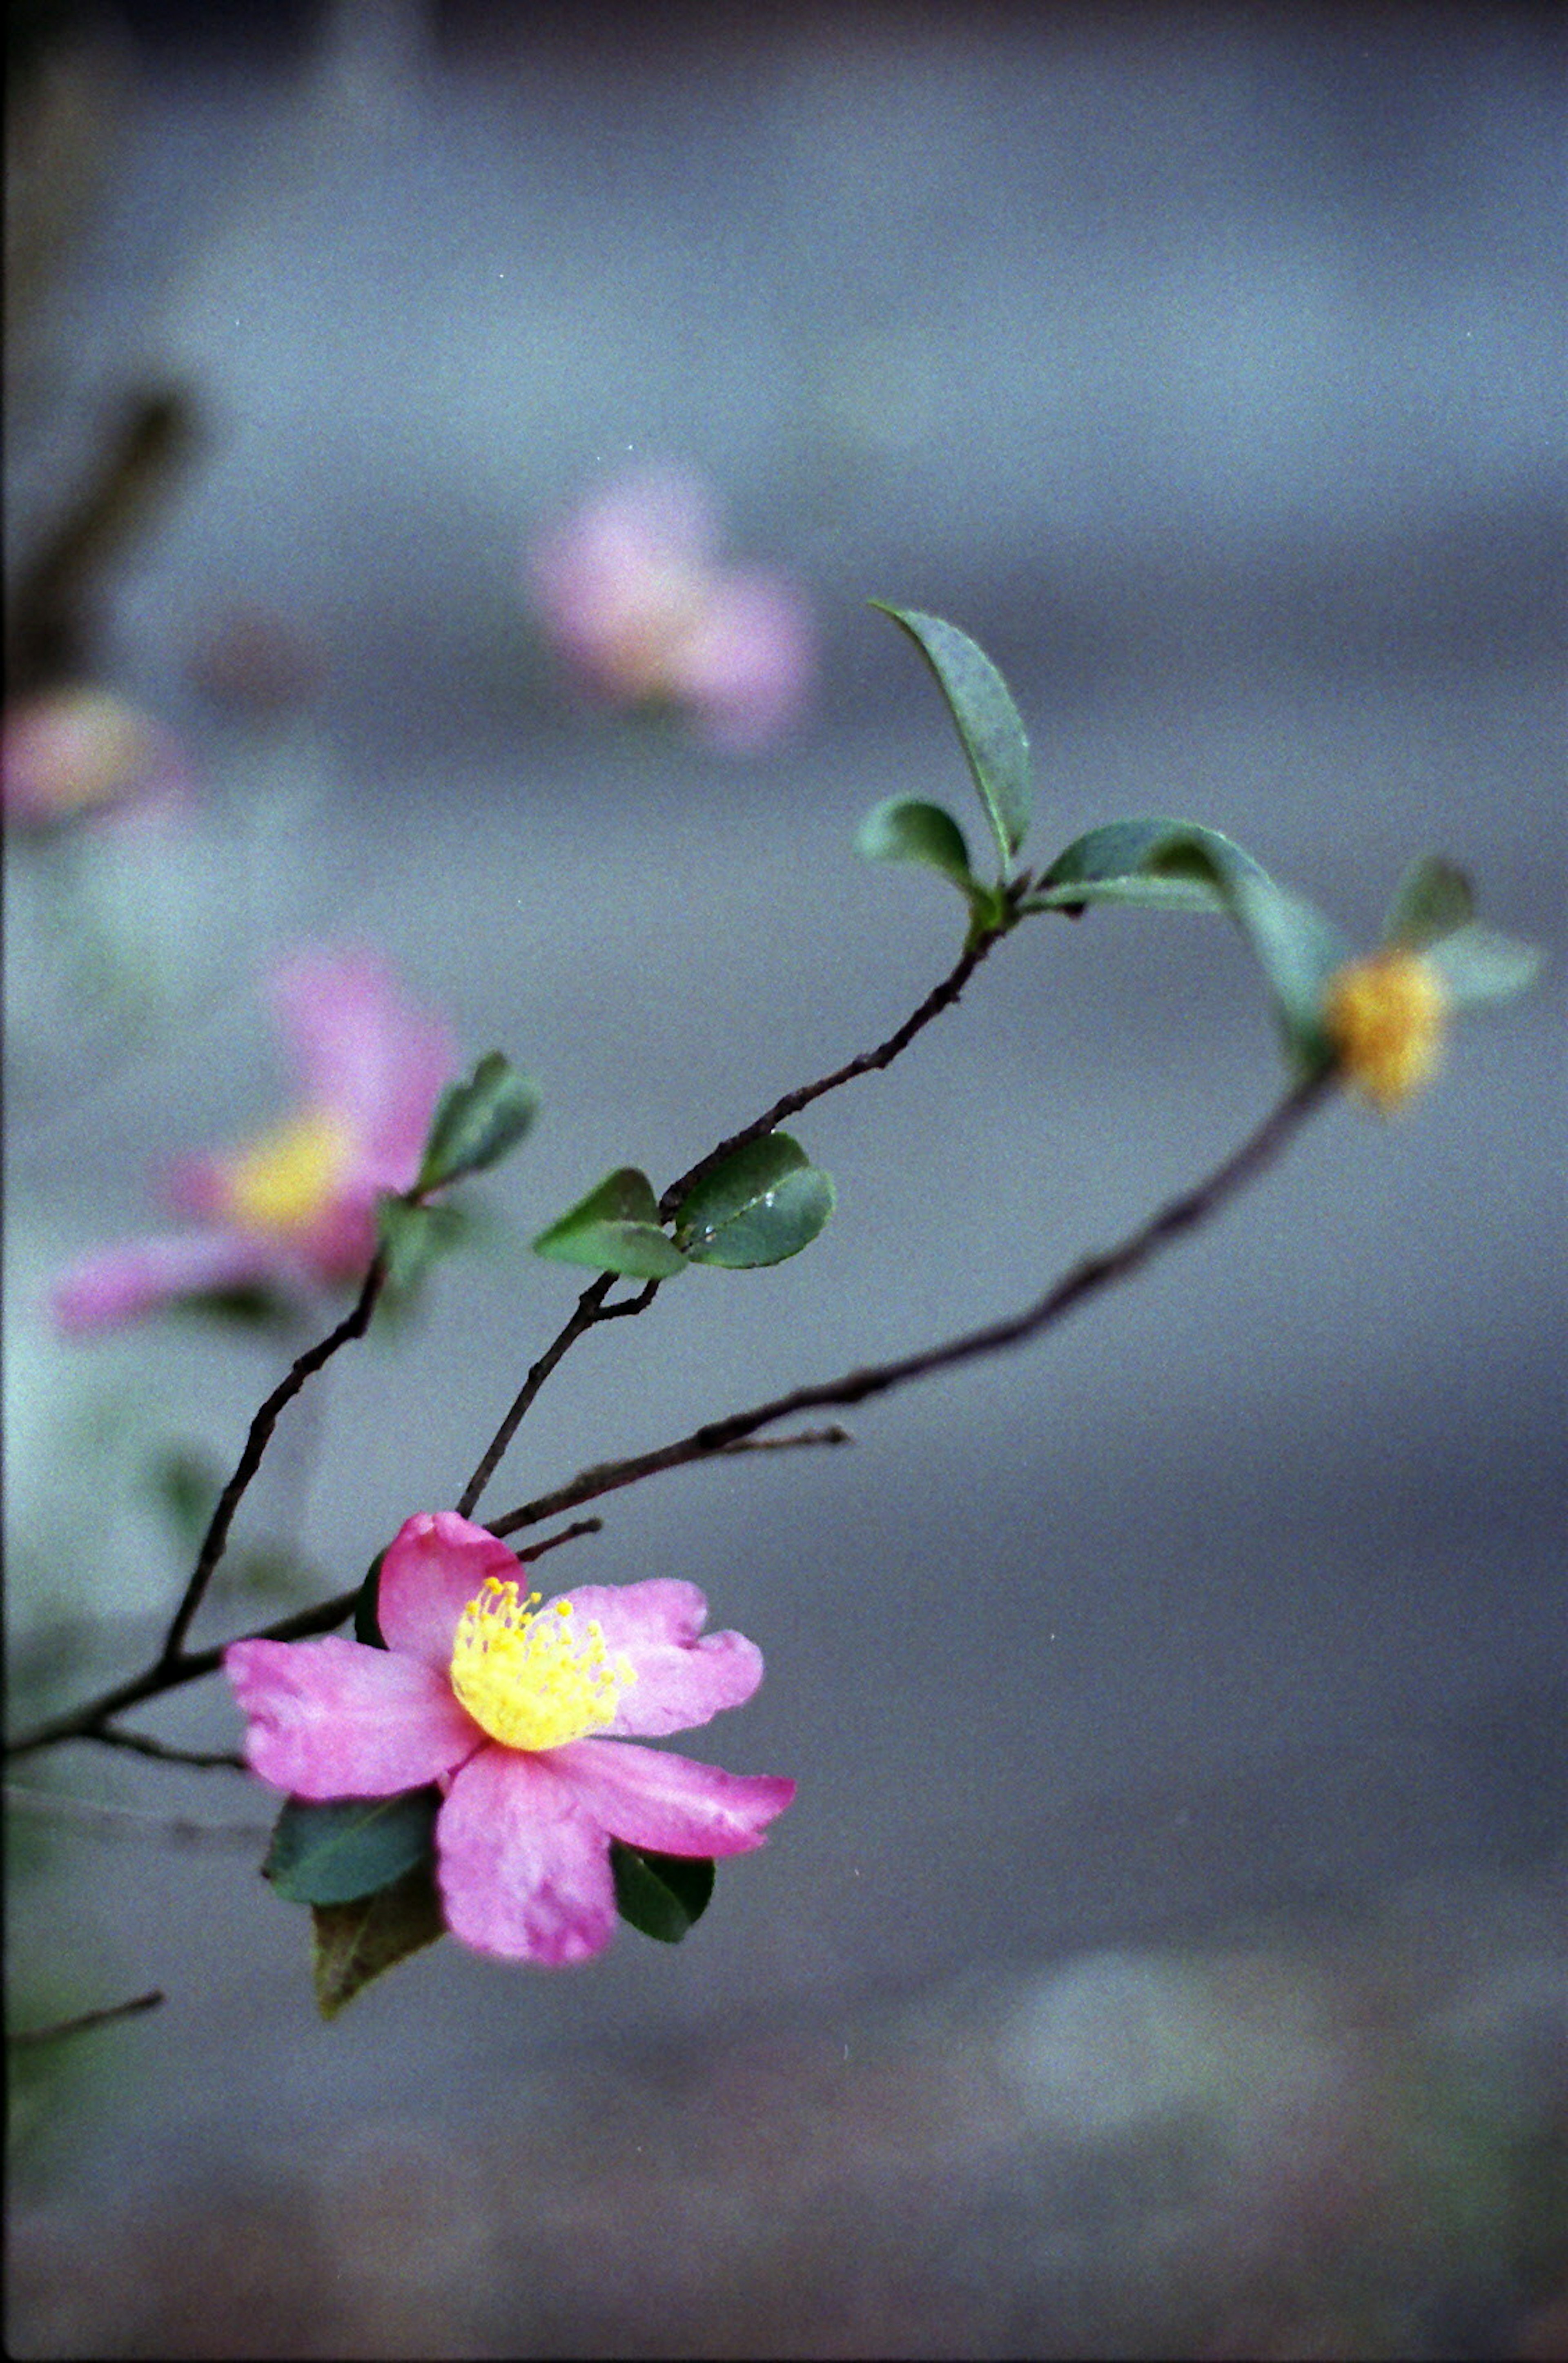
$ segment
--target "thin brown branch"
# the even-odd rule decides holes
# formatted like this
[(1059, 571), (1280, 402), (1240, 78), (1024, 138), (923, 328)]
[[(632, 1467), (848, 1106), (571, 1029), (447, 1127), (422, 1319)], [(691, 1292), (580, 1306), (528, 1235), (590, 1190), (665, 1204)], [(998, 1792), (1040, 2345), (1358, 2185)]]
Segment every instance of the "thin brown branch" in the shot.
[[(1078, 1263), (1025, 1311), (910, 1356), (850, 1371), (835, 1381), (803, 1387), (755, 1407), (705, 1425), (685, 1437), (644, 1455), (585, 1469), (565, 1485), (490, 1524), (488, 1530), (501, 1538), (668, 1469), (720, 1456), (784, 1419), (812, 1410), (858, 1403), (952, 1366), (1027, 1342), (1108, 1286), (1129, 1278), (1175, 1239), (1211, 1218), (1271, 1164), (1338, 1080), (1330, 1070), (1293, 1089), (1228, 1159), (1192, 1188), (1175, 1197), (1117, 1247)], [(42, 1723), (7, 1744), (6, 1753), (16, 1757), (72, 1737), (101, 1741), (109, 1720), (128, 1708), (212, 1672), (223, 1662), (220, 1646), (161, 1661), (82, 1707)], [(353, 1612), (359, 1586), (335, 1598), (278, 1620), (247, 1637), (292, 1640), (332, 1630)]]
[(782, 1437), (751, 1437), (740, 1439), (721, 1448), (725, 1454), (738, 1454), (783, 1451), (804, 1448), (841, 1446), (852, 1443), (854, 1439), (849, 1431), (837, 1423), (826, 1426), (807, 1429)]
[(147, 1735), (104, 1726), (93, 1735), (102, 1745), (161, 1761), (202, 1769), (248, 1769), (243, 1757), (236, 1751), (187, 1749)]
[(565, 1485), (492, 1523), (490, 1531), (502, 1537), (657, 1473), (721, 1453), (762, 1429), (805, 1412), (834, 1405), (851, 1405), (960, 1363), (1028, 1342), (1106, 1287), (1129, 1277), (1174, 1239), (1208, 1219), (1270, 1164), (1331, 1085), (1332, 1074), (1323, 1072), (1294, 1090), (1225, 1161), (1194, 1187), (1174, 1198), (1117, 1247), (1078, 1263), (1025, 1311), (912, 1355), (851, 1371), (837, 1380), (801, 1387), (753, 1408), (706, 1424), (684, 1438), (645, 1454), (584, 1470)]
[(967, 946), (956, 965), (893, 1035), (875, 1048), (858, 1055), (829, 1074), (785, 1093), (760, 1116), (717, 1145), (666, 1190), (658, 1208), (662, 1222), (670, 1220), (695, 1184), (733, 1152), (765, 1135), (822, 1096), (862, 1075), (886, 1069), (935, 1017), (958, 1001), (969, 980), (1005, 930), (987, 931)]
[[(891, 1036), (873, 1050), (861, 1053), (830, 1073), (784, 1094), (760, 1116), (719, 1143), (667, 1188), (658, 1208), (661, 1222), (669, 1222), (692, 1187), (725, 1159), (831, 1091), (862, 1074), (885, 1069), (938, 1015), (957, 1002), (971, 976), (1005, 929), (996, 927), (967, 946), (954, 968)], [(457, 1502), (458, 1514), (470, 1517), (544, 1382), (578, 1339), (604, 1320), (639, 1314), (651, 1302), (660, 1283), (651, 1281), (637, 1296), (611, 1305), (605, 1303), (615, 1276), (602, 1273), (584, 1290), (572, 1315), (528, 1374), (525, 1382)]]
[(557, 1533), (530, 1545), (528, 1556), (530, 1563), (562, 1545), (583, 1537), (602, 1531), (604, 1521), (595, 1516), (577, 1521)]
[(282, 1381), (264, 1401), (252, 1420), (239, 1463), (217, 1503), (194, 1569), (167, 1632), (159, 1662), (167, 1668), (182, 1662), (183, 1641), (225, 1549), (236, 1509), (260, 1467), (282, 1412), (313, 1375), (345, 1345), (365, 1335), (386, 1278), (385, 1256), (378, 1253), (372, 1262), (353, 1308), (328, 1336), (297, 1358)]
[(149, 2011), (162, 2004), (165, 1997), (161, 1990), (154, 1990), (116, 2004), (85, 2013), (39, 2027), (6, 2032), (7, 2046), (20, 2047), (44, 2044), (97, 2028)]
[(540, 1389), (569, 1349), (589, 1329), (606, 1320), (638, 1315), (651, 1304), (660, 1283), (651, 1281), (634, 1296), (613, 1305), (605, 1303), (617, 1275), (602, 1272), (584, 1291), (573, 1312), (547, 1349), (531, 1367), (522, 1386), (456, 1503), (458, 1514), (469, 1517)]
[(43, 1819), (72, 1823), (106, 1835), (164, 1838), (178, 1844), (256, 1844), (271, 1835), (265, 1825), (233, 1822), (211, 1823), (186, 1817), (171, 1817), (115, 1804), (7, 1783), (3, 1784), (6, 1806)]

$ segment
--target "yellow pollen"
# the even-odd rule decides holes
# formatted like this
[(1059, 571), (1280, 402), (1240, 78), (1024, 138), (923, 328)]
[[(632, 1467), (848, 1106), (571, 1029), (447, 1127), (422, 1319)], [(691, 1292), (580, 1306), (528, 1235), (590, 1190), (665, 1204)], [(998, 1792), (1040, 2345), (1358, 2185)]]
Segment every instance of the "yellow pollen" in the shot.
[(342, 1183), (350, 1159), (352, 1141), (346, 1126), (330, 1114), (317, 1113), (288, 1121), (261, 1136), (251, 1148), (234, 1158), (228, 1170), (230, 1216), (244, 1228), (287, 1234), (308, 1228), (328, 1206)]
[(550, 1750), (586, 1735), (613, 1719), (620, 1692), (638, 1678), (626, 1655), (611, 1659), (596, 1618), (577, 1630), (570, 1600), (553, 1602), (554, 1614), (539, 1615), (539, 1593), (520, 1597), (517, 1584), (491, 1577), (463, 1610), (456, 1628), (450, 1670), (453, 1692), (465, 1709), (489, 1736), (505, 1747), (533, 1752)]
[(1341, 968), (1330, 981), (1324, 1006), (1324, 1022), (1347, 1082), (1385, 1113), (1400, 1105), (1429, 1080), (1440, 1060), (1449, 1003), (1442, 981), (1430, 963), (1409, 950), (1389, 949)]

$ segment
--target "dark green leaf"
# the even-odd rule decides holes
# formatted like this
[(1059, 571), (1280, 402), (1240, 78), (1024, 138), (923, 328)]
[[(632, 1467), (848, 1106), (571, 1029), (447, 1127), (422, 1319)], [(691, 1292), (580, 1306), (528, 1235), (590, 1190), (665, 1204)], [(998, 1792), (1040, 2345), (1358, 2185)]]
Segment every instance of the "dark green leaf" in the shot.
[(162, 1514), (176, 1544), (189, 1553), (199, 1548), (222, 1488), (225, 1473), (206, 1454), (188, 1446), (172, 1445), (160, 1448), (152, 1458), (146, 1474), (146, 1492)]
[(445, 1924), (429, 1862), (417, 1863), (401, 1877), (374, 1894), (341, 1903), (313, 1906), (313, 1982), (321, 2016), (329, 2022), (369, 1981), (445, 1934)]
[(1384, 942), (1418, 951), (1451, 934), (1473, 918), (1474, 899), (1465, 873), (1440, 859), (1429, 857), (1414, 863), (1398, 884), (1385, 926)]
[[(1215, 880), (1217, 869), (1232, 878), (1245, 871), (1265, 875), (1242, 849), (1218, 832), (1167, 816), (1148, 816), (1105, 825), (1074, 840), (1051, 863), (1030, 900), (1030, 906), (1076, 911), (1095, 903), (1126, 904), (1162, 909), (1223, 912), (1229, 907), (1229, 895)], [(1206, 849), (1212, 858), (1207, 864), (1195, 857), (1194, 849)]]
[(675, 1218), (675, 1241), (692, 1262), (742, 1270), (776, 1263), (800, 1251), (817, 1237), (831, 1215), (836, 1197), (829, 1176), (813, 1166), (795, 1140), (777, 1131), (749, 1142), (704, 1176), (683, 1201)]
[(433, 1786), (379, 1799), (352, 1799), (318, 1803), (289, 1798), (280, 1814), (262, 1870), (282, 1896), (292, 1902), (328, 1904), (350, 1902), (379, 1892), (431, 1854), (439, 1794)]
[(618, 1168), (532, 1241), (533, 1252), (540, 1256), (642, 1280), (664, 1280), (685, 1270), (685, 1259), (659, 1225), (657, 1202), (648, 1177), (637, 1169)]
[(1006, 877), (1029, 831), (1032, 809), (1031, 771), (1027, 737), (1012, 697), (1000, 673), (975, 643), (955, 626), (925, 613), (876, 601), (870, 603), (899, 624), (915, 641), (933, 671), (952, 716), (978, 793), (998, 849), (1002, 876)]
[(634, 1847), (612, 1839), (610, 1857), (618, 1914), (641, 1933), (664, 1943), (681, 1942), (708, 1905), (715, 1885), (715, 1866), (711, 1859), (677, 1857)]
[(382, 1567), (386, 1554), (384, 1549), (373, 1560), (356, 1596), (353, 1622), (355, 1638), (367, 1646), (382, 1648), (386, 1647), (378, 1621), (379, 1583)]
[(495, 1050), (480, 1058), (470, 1078), (448, 1087), (437, 1107), (414, 1192), (422, 1194), (495, 1164), (525, 1137), (536, 1118), (540, 1102), (539, 1088), (531, 1079), (516, 1072), (503, 1054)]
[(856, 850), (868, 860), (917, 862), (949, 878), (967, 893), (974, 883), (967, 844), (958, 821), (942, 806), (915, 799), (893, 798), (877, 804), (862, 822), (854, 840)]

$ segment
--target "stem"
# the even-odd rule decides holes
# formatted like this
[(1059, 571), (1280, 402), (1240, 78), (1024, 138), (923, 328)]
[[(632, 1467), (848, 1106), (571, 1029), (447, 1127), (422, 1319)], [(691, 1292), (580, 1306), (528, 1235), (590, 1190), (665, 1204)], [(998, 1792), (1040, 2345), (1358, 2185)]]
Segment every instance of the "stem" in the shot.
[(766, 1426), (825, 1405), (851, 1405), (946, 1368), (1022, 1344), (1061, 1320), (1080, 1303), (1134, 1273), (1177, 1237), (1208, 1219), (1269, 1164), (1327, 1093), (1334, 1077), (1326, 1071), (1297, 1086), (1218, 1169), (1173, 1200), (1117, 1247), (1079, 1262), (1024, 1312), (907, 1357), (851, 1371), (835, 1381), (806, 1385), (752, 1408), (705, 1425), (682, 1439), (645, 1454), (584, 1470), (565, 1485), (492, 1523), (490, 1531), (501, 1537), (656, 1473), (721, 1453)]
[(659, 1283), (651, 1281), (634, 1297), (609, 1307), (604, 1303), (617, 1275), (601, 1273), (584, 1291), (573, 1312), (549, 1348), (530, 1368), (526, 1380), (456, 1503), (458, 1514), (469, 1518), (535, 1398), (550, 1374), (576, 1340), (598, 1323), (641, 1313), (651, 1301)]
[(867, 1072), (885, 1070), (933, 1018), (958, 1001), (968, 981), (1005, 930), (999, 927), (983, 935), (966, 948), (953, 970), (932, 991), (914, 1013), (878, 1048), (857, 1055), (830, 1074), (787, 1093), (762, 1115), (718, 1144), (669, 1186), (659, 1204), (660, 1221), (669, 1221), (695, 1184), (734, 1151), (775, 1129), (778, 1125), (829, 1092)]
[(165, 1999), (161, 1991), (154, 1990), (118, 2003), (89, 2012), (43, 2026), (6, 2033), (6, 2045), (17, 2047), (41, 2044), (91, 2030), (145, 2012), (161, 2005)]
[(195, 1567), (168, 1630), (158, 1663), (166, 1668), (181, 1662), (184, 1639), (225, 1548), (238, 1503), (256, 1474), (284, 1408), (301, 1391), (306, 1381), (346, 1344), (364, 1336), (386, 1278), (386, 1259), (379, 1251), (369, 1267), (357, 1301), (344, 1319), (323, 1339), (295, 1359), (285, 1377), (261, 1404), (252, 1421), (239, 1461), (216, 1505)]
[[(671, 1468), (722, 1455), (767, 1426), (806, 1410), (859, 1403), (940, 1370), (1026, 1342), (1062, 1319), (1074, 1306), (1134, 1273), (1178, 1237), (1213, 1217), (1272, 1163), (1339, 1080), (1328, 1068), (1293, 1089), (1221, 1164), (1111, 1249), (1083, 1259), (1024, 1312), (902, 1359), (850, 1371), (835, 1381), (807, 1386), (700, 1427), (685, 1437), (644, 1455), (584, 1470), (567, 1484), (489, 1525), (499, 1538)], [(104, 1731), (109, 1720), (128, 1708), (212, 1672), (223, 1662), (221, 1647), (166, 1658), (79, 1709), (56, 1716), (7, 1743), (6, 1754), (16, 1757), (72, 1737), (124, 1744), (129, 1736)], [(358, 1586), (336, 1598), (294, 1614), (245, 1637), (292, 1640), (332, 1630), (353, 1611)], [(635, 1299), (618, 1310), (640, 1309)]]

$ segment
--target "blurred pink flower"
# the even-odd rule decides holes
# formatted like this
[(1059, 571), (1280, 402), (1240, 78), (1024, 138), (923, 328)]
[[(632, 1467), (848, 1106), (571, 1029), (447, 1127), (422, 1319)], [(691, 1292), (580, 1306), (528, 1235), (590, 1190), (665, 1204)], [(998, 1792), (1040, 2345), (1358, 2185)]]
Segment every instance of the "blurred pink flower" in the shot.
[(342, 1283), (360, 1278), (375, 1250), (375, 1204), (380, 1193), (407, 1189), (415, 1179), (438, 1097), (457, 1066), (457, 1047), (444, 1024), (406, 1004), (382, 964), (371, 956), (303, 952), (281, 961), (269, 979), (269, 996), (300, 1067), (300, 1111), (238, 1151), (184, 1160), (170, 1179), (172, 1203), (206, 1226), (198, 1231), (132, 1241), (84, 1261), (57, 1284), (52, 1300), (57, 1325), (70, 1335), (102, 1331), (193, 1294), (252, 1287)]
[(189, 793), (189, 777), (172, 738), (114, 692), (71, 686), (31, 696), (7, 707), (0, 735), (0, 807), (11, 824), (39, 829), (61, 826), (98, 812), (132, 805), (166, 810)]
[(726, 568), (717, 563), (717, 523), (710, 498), (695, 477), (673, 471), (651, 471), (628, 478), (593, 499), (532, 550), (528, 573), (550, 641), (594, 690), (612, 703), (628, 705), (668, 704), (685, 709), (708, 742), (730, 751), (750, 751), (777, 736), (806, 703), (815, 668), (814, 635), (805, 598), (784, 578), (760, 570)]
[(461, 1941), (484, 1953), (557, 1967), (591, 1958), (609, 1943), (617, 1915), (609, 1840), (671, 1854), (707, 1858), (753, 1850), (795, 1793), (789, 1779), (737, 1775), (629, 1741), (692, 1727), (751, 1697), (763, 1674), (760, 1650), (736, 1631), (700, 1636), (707, 1603), (692, 1583), (658, 1578), (617, 1589), (581, 1586), (544, 1605), (526, 1586), (525, 1566), (494, 1536), (450, 1512), (409, 1518), (384, 1557), (377, 1615), (386, 1649), (336, 1636), (291, 1644), (257, 1638), (230, 1646), (224, 1663), (246, 1722), (250, 1768), (268, 1784), (306, 1800), (384, 1797), (437, 1781), (444, 1794), (436, 1823), (437, 1879), (448, 1927)]

